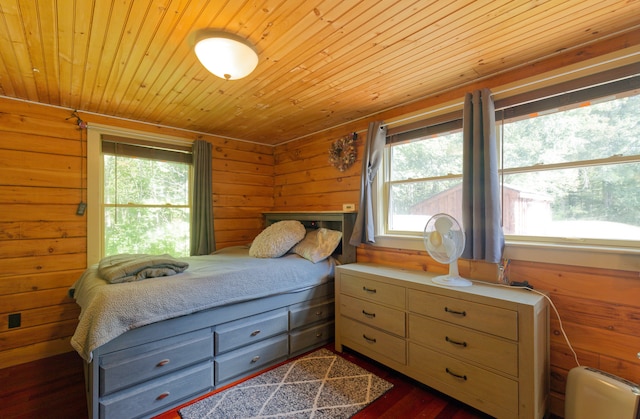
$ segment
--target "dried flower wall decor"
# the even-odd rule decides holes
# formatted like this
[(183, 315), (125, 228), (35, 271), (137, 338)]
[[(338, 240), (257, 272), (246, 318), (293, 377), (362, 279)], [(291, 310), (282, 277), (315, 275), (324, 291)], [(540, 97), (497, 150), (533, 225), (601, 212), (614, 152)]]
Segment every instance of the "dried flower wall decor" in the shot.
[(344, 137), (339, 139), (332, 143), (329, 149), (329, 163), (342, 172), (348, 169), (356, 160), (357, 152), (356, 142), (358, 135), (354, 132)]

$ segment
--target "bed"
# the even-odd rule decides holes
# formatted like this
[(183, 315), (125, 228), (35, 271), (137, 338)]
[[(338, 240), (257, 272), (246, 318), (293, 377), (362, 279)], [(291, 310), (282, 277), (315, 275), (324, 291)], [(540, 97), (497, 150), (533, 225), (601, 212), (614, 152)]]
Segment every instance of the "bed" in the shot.
[[(155, 256), (148, 264), (152, 269), (131, 271), (131, 259), (122, 259), (90, 267), (70, 290), (81, 308), (79, 322), (71, 344), (84, 359), (89, 418), (128, 418), (151, 417), (263, 369), (331, 341), (334, 333), (333, 277), (335, 265), (355, 262), (355, 249), (348, 244), (355, 218), (355, 213), (333, 212), (265, 212), (265, 230), (249, 245), (223, 249), (211, 255), (166, 260)], [(282, 239), (281, 226), (295, 225), (297, 236)], [(268, 244), (265, 251), (258, 243)]]

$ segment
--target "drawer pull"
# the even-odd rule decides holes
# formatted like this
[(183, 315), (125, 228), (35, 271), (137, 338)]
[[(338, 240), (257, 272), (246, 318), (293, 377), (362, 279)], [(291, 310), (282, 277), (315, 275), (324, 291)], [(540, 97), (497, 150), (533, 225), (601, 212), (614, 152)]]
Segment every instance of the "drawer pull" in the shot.
[(314, 313), (316, 314), (314, 315), (318, 316), (322, 316), (323, 312), (322, 311), (318, 311)]
[(464, 341), (462, 341), (462, 342), (451, 339), (447, 336), (445, 338), (446, 341), (455, 345), (461, 346), (463, 347), (467, 347), (467, 343)]
[(445, 312), (446, 312), (457, 315), (466, 316), (466, 311), (458, 311), (450, 309), (447, 307), (444, 308)]
[(159, 362), (158, 362), (156, 366), (159, 367), (161, 367), (167, 365), (169, 362), (170, 364), (170, 359), (164, 359)]
[(169, 396), (171, 394), (168, 392), (163, 392), (163, 393), (158, 396), (157, 396), (156, 400), (162, 400)]
[(256, 356), (255, 356), (251, 359), (251, 363), (256, 363), (260, 358), (260, 356), (258, 355)]
[(362, 335), (364, 339), (370, 343), (376, 343), (376, 339), (375, 338), (371, 338), (369, 337), (365, 334)]
[(323, 336), (323, 333), (321, 332), (319, 332), (314, 335), (318, 338)]
[(365, 286), (363, 286), (363, 291), (370, 293), (376, 293), (377, 291), (377, 289), (374, 289), (368, 288)]
[(370, 313), (364, 310), (362, 310), (363, 315), (369, 318), (375, 318), (376, 316), (376, 314), (374, 313)]
[(446, 367), (446, 372), (456, 378), (461, 379), (465, 381), (467, 380), (467, 376), (465, 375), (463, 375), (457, 374), (453, 372), (447, 368)]
[(258, 335), (261, 331), (262, 330), (256, 330), (254, 331), (249, 335), (253, 337)]

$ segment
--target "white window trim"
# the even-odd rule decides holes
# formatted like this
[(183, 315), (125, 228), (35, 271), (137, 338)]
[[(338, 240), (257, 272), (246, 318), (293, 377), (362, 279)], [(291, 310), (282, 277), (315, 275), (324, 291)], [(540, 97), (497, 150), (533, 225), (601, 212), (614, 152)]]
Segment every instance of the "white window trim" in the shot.
[(87, 129), (87, 267), (99, 262), (103, 253), (103, 245), (104, 229), (102, 212), (103, 200), (104, 171), (102, 155), (102, 135), (107, 134), (155, 142), (160, 144), (191, 145), (193, 141), (182, 138), (158, 134), (150, 134), (146, 132), (122, 128), (117, 128), (106, 125), (91, 123)]

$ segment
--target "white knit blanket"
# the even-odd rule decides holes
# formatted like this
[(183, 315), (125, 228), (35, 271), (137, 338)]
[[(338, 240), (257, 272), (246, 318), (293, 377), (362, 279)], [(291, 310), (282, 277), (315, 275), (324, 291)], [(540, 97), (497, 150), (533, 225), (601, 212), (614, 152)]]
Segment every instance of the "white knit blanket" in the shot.
[(99, 276), (97, 264), (87, 269), (71, 288), (75, 299), (81, 308), (78, 325), (71, 341), (73, 347), (86, 361), (91, 362), (93, 350), (129, 330), (167, 319), (184, 315), (211, 308), (304, 289), (329, 281), (334, 275), (335, 261), (331, 258), (315, 264), (294, 254), (272, 259), (256, 258), (248, 256), (248, 247), (234, 247), (224, 249), (211, 255), (179, 258), (189, 264), (189, 269), (176, 275), (145, 279), (140, 281), (110, 284)]

